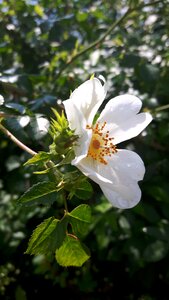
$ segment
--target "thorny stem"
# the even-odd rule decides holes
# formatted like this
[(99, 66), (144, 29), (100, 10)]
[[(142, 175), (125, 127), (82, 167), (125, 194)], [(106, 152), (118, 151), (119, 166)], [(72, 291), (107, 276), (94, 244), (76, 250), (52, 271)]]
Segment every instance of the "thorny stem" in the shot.
[(3, 133), (12, 141), (23, 150), (27, 152), (33, 156), (34, 155), (38, 153), (34, 151), (24, 144), (19, 140), (8, 130), (1, 124), (0, 125), (0, 131), (1, 129)]
[(119, 25), (123, 22), (124, 19), (133, 12), (135, 11), (139, 11), (139, 10), (149, 6), (153, 6), (161, 2), (161, 0), (157, 0), (150, 3), (148, 3), (132, 8), (129, 7), (125, 14), (113, 23), (103, 35), (103, 36), (97, 39), (97, 40), (90, 44), (82, 50), (70, 58), (60, 70), (57, 75), (57, 77), (61, 77), (60, 76), (63, 72), (66, 69), (78, 58), (84, 54), (92, 49), (96, 48), (96, 47), (101, 45), (109, 34)]

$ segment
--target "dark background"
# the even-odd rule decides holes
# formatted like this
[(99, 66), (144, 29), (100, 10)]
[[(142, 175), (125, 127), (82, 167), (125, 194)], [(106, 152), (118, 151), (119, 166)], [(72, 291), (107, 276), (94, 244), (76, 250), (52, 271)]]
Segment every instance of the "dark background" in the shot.
[[(145, 162), (146, 170), (144, 181), (140, 184), (142, 192), (142, 200), (135, 208), (123, 211), (111, 207), (100, 191), (99, 187), (92, 182), (95, 193), (89, 201), (93, 212), (93, 222), (84, 242), (91, 250), (91, 259), (80, 268), (64, 268), (59, 266), (53, 257), (31, 256), (24, 254), (33, 229), (46, 217), (53, 215), (59, 216), (63, 208), (59, 201), (50, 206), (34, 206), (27, 208), (18, 207), (14, 202), (26, 189), (38, 180), (37, 175), (33, 175), (33, 167), (23, 167), (24, 162), (30, 157), (0, 133), (0, 299), (22, 300), (39, 298), (44, 299), (57, 299), (59, 295), (73, 299), (92, 299), (165, 300), (169, 299), (169, 116), (167, 108), (169, 100), (169, 6), (166, 1), (152, 1), (153, 5), (149, 6), (150, 1), (98, 1), (76, 0), (68, 1), (54, 0), (29, 1), (15, 0), (5, 1), (0, 0), (0, 93), (4, 96), (5, 102), (18, 111), (22, 116), (7, 117), (3, 124), (23, 142), (36, 151), (47, 150), (50, 143), (50, 137), (44, 129), (48, 127), (52, 107), (59, 109), (58, 100), (66, 100), (73, 89), (89, 78), (93, 73), (97, 76), (102, 74), (108, 82), (108, 92), (106, 100), (125, 93), (136, 94), (143, 102), (143, 110), (151, 110), (154, 120), (140, 136), (122, 145), (137, 152)], [(102, 36), (114, 22), (124, 14), (129, 6), (132, 12), (101, 41), (80, 55), (77, 54)], [(75, 199), (69, 205), (74, 208), (79, 200)]]

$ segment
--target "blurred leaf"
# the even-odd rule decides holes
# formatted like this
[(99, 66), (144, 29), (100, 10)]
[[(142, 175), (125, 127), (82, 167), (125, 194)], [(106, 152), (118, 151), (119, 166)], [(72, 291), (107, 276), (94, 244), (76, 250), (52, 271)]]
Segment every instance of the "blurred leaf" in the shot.
[(138, 55), (132, 54), (126, 54), (124, 58), (122, 59), (121, 64), (123, 67), (129, 68), (133, 68), (138, 65), (140, 61), (140, 57)]
[[(50, 107), (54, 106), (56, 103), (56, 96), (50, 95), (44, 95), (40, 98), (38, 98), (32, 101), (31, 102), (31, 109), (34, 111), (38, 111), (43, 107), (49, 106)], [(36, 81), (37, 77), (32, 77), (31, 75), (31, 79), (35, 81), (35, 85), (36, 83)], [(45, 81), (43, 80), (47, 78), (39, 78), (39, 80), (43, 81)]]
[(7, 105), (5, 106), (6, 105), (1, 105), (0, 108), (0, 112), (2, 112), (9, 115), (17, 115), (15, 116), (21, 115), (21, 112), (17, 109), (13, 107)]
[(41, 17), (43, 17), (44, 14), (43, 9), (40, 5), (36, 4), (34, 7), (35, 12)]
[(148, 245), (145, 249), (143, 255), (145, 260), (149, 262), (154, 262), (158, 261), (162, 259), (166, 256), (169, 247), (167, 243), (164, 242), (159, 240), (158, 242), (158, 240)]
[(32, 117), (31, 121), (28, 127), (27, 126), (27, 131), (30, 136), (31, 136), (32, 140), (36, 141), (36, 142), (41, 139), (46, 135), (47, 135), (49, 126), (49, 122), (47, 118), (46, 118), (41, 115), (37, 115), (34, 117)]
[(141, 203), (141, 204), (135, 207), (134, 208), (133, 210), (138, 214), (143, 216), (144, 218), (150, 222), (155, 223), (159, 221), (160, 220), (160, 216), (156, 210), (151, 204), (147, 203)]
[(8, 103), (7, 106), (8, 107), (13, 109), (17, 111), (19, 112), (17, 113), (24, 114), (26, 110), (25, 106), (17, 103)]
[(86, 20), (88, 16), (87, 13), (79, 11), (76, 15), (76, 18), (78, 22), (82, 22)]
[(27, 300), (26, 292), (25, 291), (21, 286), (17, 286), (15, 293), (15, 300)]
[(160, 228), (151, 226), (146, 227), (146, 234), (147, 234), (159, 240), (163, 240), (167, 242), (168, 240), (169, 224), (163, 224)]

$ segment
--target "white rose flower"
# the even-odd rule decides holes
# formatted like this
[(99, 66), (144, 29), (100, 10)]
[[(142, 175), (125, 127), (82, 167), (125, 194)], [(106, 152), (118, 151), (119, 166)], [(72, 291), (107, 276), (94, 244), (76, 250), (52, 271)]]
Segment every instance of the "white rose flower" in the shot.
[(107, 199), (112, 203), (114, 207), (124, 209), (133, 207), (140, 201), (141, 195), (141, 191), (137, 182), (143, 179), (145, 171), (144, 163), (137, 153), (131, 151), (122, 149), (118, 149), (117, 144), (137, 136), (152, 120), (152, 116), (148, 113), (137, 113), (141, 110), (142, 102), (135, 96), (126, 94), (121, 96), (117, 96), (109, 101), (94, 124), (93, 121), (96, 114), (106, 95), (106, 84), (102, 85), (99, 79), (92, 78), (79, 86), (71, 95), (69, 99), (63, 102), (70, 128), (75, 131), (79, 138), (74, 148), (75, 152), (75, 158), (71, 163), (82, 171), (81, 172), (97, 183), (100, 187)]

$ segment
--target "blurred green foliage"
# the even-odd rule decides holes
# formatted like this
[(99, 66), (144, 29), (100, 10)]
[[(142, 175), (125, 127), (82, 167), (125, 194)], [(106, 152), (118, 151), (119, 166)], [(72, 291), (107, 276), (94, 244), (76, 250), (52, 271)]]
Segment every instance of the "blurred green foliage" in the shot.
[[(93, 223), (84, 239), (91, 251), (91, 258), (81, 269), (71, 268), (66, 269), (59, 266), (53, 257), (40, 255), (34, 258), (24, 254), (32, 230), (45, 219), (54, 215), (59, 218), (63, 215), (63, 206), (60, 198), (50, 206), (17, 207), (15, 202), (32, 184), (36, 183), (38, 175), (33, 174), (33, 166), (22, 166), (30, 156), (15, 145), (0, 132), (0, 288), (0, 298), (21, 300), (39, 298), (46, 299), (45, 295), (57, 295), (60, 291), (62, 296), (71, 299), (101, 299), (158, 300), (167, 300), (169, 287), (169, 134), (169, 114), (166, 108), (169, 102), (169, 6), (165, 0), (151, 2), (155, 5), (148, 6), (149, 1), (134, 0), (130, 1), (75, 0), (69, 1), (37, 0), (0, 0), (0, 92), (4, 97), (7, 108), (5, 112), (8, 116), (3, 124), (22, 141), (35, 151), (47, 151), (52, 139), (47, 133), (50, 117), (54, 117), (50, 107), (55, 107), (59, 112), (63, 109), (61, 101), (67, 99), (72, 90), (91, 76), (102, 74), (108, 81), (108, 91), (107, 100), (115, 96), (126, 92), (138, 95), (143, 102), (143, 109), (153, 112), (154, 119), (146, 131), (132, 141), (126, 142), (123, 146), (133, 149), (143, 158), (146, 166), (146, 175), (144, 181), (140, 184), (143, 194), (141, 202), (134, 209), (122, 211), (111, 207), (100, 191), (99, 187), (93, 183), (94, 193), (91, 199), (83, 202), (92, 206)], [(111, 25), (123, 15), (129, 6), (141, 8), (132, 11), (106, 38), (103, 42), (78, 56), (78, 53), (100, 38), (108, 30)], [(74, 195), (68, 204), (70, 211), (82, 202)]]

